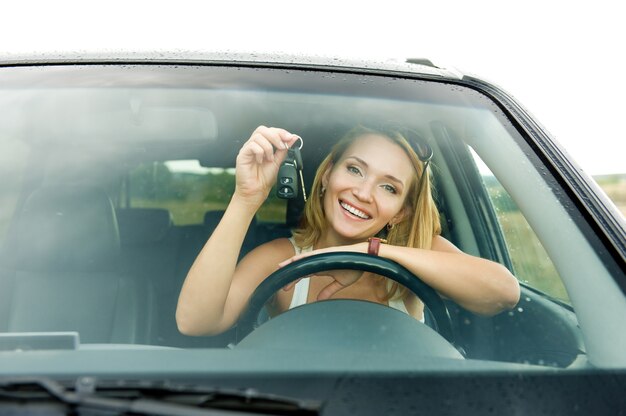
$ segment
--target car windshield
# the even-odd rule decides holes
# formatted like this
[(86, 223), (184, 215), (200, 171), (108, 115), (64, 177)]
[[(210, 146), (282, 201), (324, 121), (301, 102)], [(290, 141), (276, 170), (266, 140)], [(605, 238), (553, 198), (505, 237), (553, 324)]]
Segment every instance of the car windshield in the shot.
[[(410, 77), (294, 69), (188, 65), (91, 65), (3, 67), (0, 84), (0, 345), (4, 375), (76, 375), (113, 376), (227, 374), (322, 374), (332, 371), (354, 372), (539, 371), (624, 366), (606, 347), (601, 325), (617, 328), (619, 317), (603, 309), (603, 299), (624, 300), (616, 281), (625, 278), (574, 204), (559, 178), (504, 107), (479, 89), (433, 75)], [(444, 297), (449, 323), (425, 324), (396, 310), (363, 302), (317, 302), (276, 315), (261, 307), (248, 334), (239, 324), (218, 334), (199, 336), (183, 335), (176, 324), (176, 309), (181, 287), (194, 260), (219, 223), (235, 190), (235, 165), (238, 152), (258, 125), (280, 127), (301, 136), (302, 171), (295, 174), (296, 198), (280, 199), (275, 186), (249, 226), (238, 259), (257, 247), (278, 238), (290, 237), (301, 221), (304, 204), (302, 188), (309, 198), (316, 170), (335, 143), (354, 127), (391, 124), (415, 131), (434, 151), (429, 165), (434, 197), (441, 219), (441, 235), (465, 253), (495, 261), (510, 270), (522, 288), (518, 304), (491, 317), (475, 313)]]

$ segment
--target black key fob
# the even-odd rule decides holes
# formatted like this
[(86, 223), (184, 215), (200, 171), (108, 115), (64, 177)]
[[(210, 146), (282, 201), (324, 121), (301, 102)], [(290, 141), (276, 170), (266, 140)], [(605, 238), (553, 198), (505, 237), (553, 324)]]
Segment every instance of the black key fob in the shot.
[(298, 176), (300, 179), (300, 183), (302, 190), (304, 202), (306, 199), (306, 194), (302, 172), (303, 166), (301, 151), (303, 143), (302, 139), (300, 137), (300, 147), (293, 147), (289, 149), (285, 159), (279, 168), (277, 182), (277, 197), (284, 199), (295, 199), (298, 195)]
[(298, 193), (298, 171), (292, 150), (290, 149), (287, 156), (279, 168), (277, 182), (277, 197), (283, 199), (293, 199), (297, 197)]

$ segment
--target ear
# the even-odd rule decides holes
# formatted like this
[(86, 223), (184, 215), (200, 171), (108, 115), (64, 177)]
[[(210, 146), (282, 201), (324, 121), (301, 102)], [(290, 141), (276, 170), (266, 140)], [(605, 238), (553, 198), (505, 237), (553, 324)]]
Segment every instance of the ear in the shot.
[(329, 178), (331, 172), (333, 167), (333, 164), (329, 164), (326, 170), (323, 174), (321, 179), (322, 187), (325, 188), (328, 186)]
[(393, 217), (392, 218), (389, 223), (393, 225), (395, 225), (401, 222), (407, 218), (409, 213), (409, 209), (407, 206), (403, 206), (403, 208)]

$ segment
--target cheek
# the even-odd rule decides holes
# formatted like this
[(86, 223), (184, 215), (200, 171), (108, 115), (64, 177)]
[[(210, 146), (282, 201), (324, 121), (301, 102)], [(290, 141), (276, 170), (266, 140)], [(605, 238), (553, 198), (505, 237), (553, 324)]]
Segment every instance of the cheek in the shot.
[(325, 216), (332, 212), (333, 206), (333, 202), (336, 198), (336, 194), (332, 191), (330, 187), (327, 187), (326, 191), (324, 194), (321, 199), (321, 203), (323, 211)]
[(336, 197), (341, 193), (351, 190), (355, 185), (354, 179), (346, 175), (338, 174), (333, 174), (329, 179), (327, 186), (327, 191), (330, 191)]
[(380, 194), (378, 198), (379, 204), (379, 209), (384, 212), (384, 215), (392, 217), (396, 215), (401, 212), (404, 206), (404, 199), (395, 195), (390, 194), (383, 190)]
[(331, 208), (331, 204), (330, 203), (331, 199), (329, 196), (329, 192), (327, 191), (322, 198), (322, 206), (325, 213), (328, 213), (330, 208)]

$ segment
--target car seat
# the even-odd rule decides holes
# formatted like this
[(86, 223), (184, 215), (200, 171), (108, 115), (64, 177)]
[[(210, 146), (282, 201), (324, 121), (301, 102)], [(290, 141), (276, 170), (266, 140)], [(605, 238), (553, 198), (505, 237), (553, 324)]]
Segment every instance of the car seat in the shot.
[(36, 332), (77, 331), (82, 343), (142, 343), (149, 337), (152, 299), (152, 290), (148, 283), (138, 278), (123, 275), (120, 271), (120, 241), (116, 217), (111, 201), (104, 192), (94, 187), (79, 185), (49, 185), (36, 190), (27, 198), (19, 215), (13, 236), (13, 284), (7, 330), (13, 332)]

